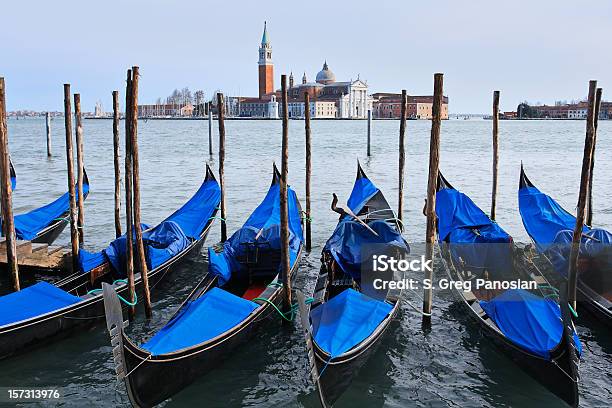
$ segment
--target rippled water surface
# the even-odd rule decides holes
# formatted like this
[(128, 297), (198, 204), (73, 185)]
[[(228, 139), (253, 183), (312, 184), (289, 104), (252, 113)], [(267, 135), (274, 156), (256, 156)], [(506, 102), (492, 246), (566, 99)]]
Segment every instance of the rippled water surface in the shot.
[[(451, 291), (436, 291), (431, 330), (423, 331), (419, 314), (406, 303), (377, 351), (338, 403), (338, 407), (395, 407), (418, 406), (453, 407), (554, 407), (563, 405), (492, 346), (454, 304)], [(228, 360), (166, 403), (168, 407), (200, 405), (210, 407), (317, 407), (319, 402), (307, 377), (307, 363), (301, 328), (269, 323), (260, 334)], [(332, 191), (345, 200), (352, 189), (357, 158), (391, 203), (397, 203), (397, 145), (399, 124), (395, 121), (374, 121), (371, 158), (365, 157), (366, 123), (362, 121), (316, 121), (312, 123), (313, 153), (313, 251), (302, 259), (297, 286), (311, 293), (319, 267), (320, 250), (336, 224), (337, 216), (328, 209)], [(521, 159), (532, 181), (570, 210), (576, 207), (585, 124), (578, 121), (548, 121), (544, 122), (502, 122), (498, 209), (498, 222), (518, 241), (528, 240), (517, 209), (517, 186)], [(124, 386), (115, 381), (108, 336), (102, 323), (65, 339), (0, 362), (0, 386), (61, 386), (66, 397), (62, 406), (129, 405)], [(206, 121), (139, 121), (143, 223), (156, 224), (189, 198), (202, 180), (206, 160), (218, 169), (217, 157), (209, 158)], [(280, 162), (281, 123), (277, 121), (227, 121), (226, 165), (228, 231), (237, 230), (268, 189), (273, 161)], [(54, 157), (46, 159), (44, 120), (9, 120), (10, 147), (19, 182), (13, 198), (16, 214), (51, 201), (66, 190), (63, 119), (52, 121)], [(491, 176), (490, 120), (447, 121), (442, 124), (441, 168), (448, 180), (488, 212), (490, 204)], [(85, 120), (85, 163), (92, 187), (85, 208), (85, 247), (100, 250), (113, 238), (113, 176), (111, 120)], [(612, 396), (612, 335), (599, 325), (584, 320), (577, 328), (585, 347), (581, 367), (581, 407), (607, 407)], [(407, 127), (405, 206), (406, 237), (411, 242), (423, 241), (426, 222), (421, 212), (425, 194), (430, 122), (410, 121)], [(153, 293), (154, 318), (146, 323), (141, 310), (128, 332), (140, 341), (162, 326), (207, 269), (203, 253), (162, 282)], [(600, 122), (594, 184), (595, 224), (611, 229), (612, 122)], [(302, 121), (291, 121), (289, 179), (301, 200), (304, 196), (304, 134)], [(219, 228), (216, 224), (207, 244), (219, 241)], [(70, 235), (65, 231), (57, 242), (67, 245)], [(407, 292), (407, 300), (419, 305), (417, 297)], [(3, 276), (2, 289), (6, 291), (7, 279)]]

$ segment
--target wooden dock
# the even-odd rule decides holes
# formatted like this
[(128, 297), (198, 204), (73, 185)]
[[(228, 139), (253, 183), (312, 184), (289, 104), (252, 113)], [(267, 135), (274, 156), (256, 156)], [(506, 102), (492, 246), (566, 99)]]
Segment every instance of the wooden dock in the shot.
[[(18, 266), (31, 270), (52, 271), (64, 271), (69, 272), (72, 270), (71, 255), (71, 250), (67, 247), (42, 243), (35, 243), (25, 240), (16, 240)], [(6, 242), (5, 238), (0, 238), (0, 268), (5, 268), (7, 265), (6, 246)]]

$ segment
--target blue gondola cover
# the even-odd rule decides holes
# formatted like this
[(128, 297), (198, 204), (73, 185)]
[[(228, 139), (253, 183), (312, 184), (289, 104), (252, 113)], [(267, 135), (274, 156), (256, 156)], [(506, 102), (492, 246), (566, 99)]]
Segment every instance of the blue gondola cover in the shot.
[(511, 267), (511, 257), (510, 246), (505, 244), (511, 242), (511, 237), (496, 223), (490, 220), (488, 216), (466, 195), (453, 188), (445, 188), (437, 192), (436, 199), (436, 213), (438, 218), (439, 242), (449, 242), (451, 252), (455, 258), (461, 258), (465, 264), (473, 268), (479, 268), (486, 269), (496, 274), (497, 279), (503, 277), (503, 273), (509, 271)]
[[(193, 240), (198, 239), (220, 202), (220, 187), (216, 180), (205, 180), (196, 193), (191, 197), (189, 201), (158, 225), (151, 229), (146, 224), (141, 224), (141, 229), (147, 230), (143, 235), (143, 242), (145, 246), (145, 253), (148, 269), (154, 269), (185, 249)], [(111, 263), (116, 273), (115, 278), (125, 277), (125, 260), (127, 245), (126, 234), (112, 241), (106, 249), (97, 253), (91, 253), (84, 250), (79, 251), (79, 261), (83, 272), (87, 272), (107, 261)]]
[(375, 235), (361, 224), (351, 219), (344, 219), (338, 223), (334, 232), (325, 245), (324, 250), (329, 252), (343, 271), (357, 281), (361, 279), (362, 256), (363, 246), (372, 245), (380, 245), (384, 244), (387, 247), (395, 247), (404, 253), (408, 253), (409, 249), (407, 244), (401, 234), (387, 222), (383, 220), (370, 221), (368, 224), (379, 236)]
[(217, 287), (213, 287), (201, 297), (185, 305), (177, 315), (146, 343), (141, 347), (155, 355), (165, 354), (193, 346), (211, 339), (225, 332), (241, 322), (254, 310), (258, 307), (257, 303), (239, 297)]
[[(35, 238), (39, 232), (48, 226), (54, 221), (62, 216), (65, 212), (69, 210), (69, 194), (67, 192), (54, 201), (42, 207), (33, 210), (27, 213), (16, 215), (14, 218), (16, 235), (18, 239), (27, 240), (31, 240)], [(83, 191), (85, 198), (89, 192), (89, 184), (83, 184)], [(78, 194), (76, 194), (77, 199), (78, 201)]]
[[(518, 197), (519, 201), (519, 210), (526, 230), (534, 241), (537, 248), (542, 252), (555, 242), (555, 238), (560, 231), (565, 230), (573, 230), (575, 228), (576, 218), (559, 205), (556, 201), (549, 196), (541, 192), (535, 187), (524, 187), (519, 189)], [(589, 227), (583, 226), (583, 232), (587, 232)]]
[[(563, 330), (563, 326), (559, 306), (552, 300), (539, 297), (527, 291), (520, 289), (508, 290), (497, 296), (490, 301), (480, 301), (481, 306), (506, 337), (527, 351), (549, 360), (551, 351), (560, 343)], [(582, 349), (580, 341), (574, 332), (574, 340), (580, 355)]]
[(70, 294), (47, 282), (39, 282), (33, 285), (16, 292), (11, 293), (0, 297), (0, 326), (24, 320), (54, 311), (81, 301), (79, 297)]
[(371, 335), (392, 310), (392, 305), (382, 301), (376, 300), (349, 288), (345, 290), (328, 301), (311, 310), (310, 315), (314, 338), (318, 346), (333, 358), (342, 354), (353, 348)]
[[(213, 247), (209, 248), (209, 272), (218, 275), (220, 287), (227, 282), (234, 274), (238, 274), (244, 272), (244, 267), (238, 260), (244, 257), (247, 245), (254, 244), (273, 249), (280, 249), (280, 184), (271, 185), (265, 198), (249, 217), (241, 229), (237, 230), (224, 244), (222, 252), (216, 253)], [(303, 241), (300, 209), (298, 199), (293, 189), (288, 188), (289, 240), (291, 266), (293, 265)]]

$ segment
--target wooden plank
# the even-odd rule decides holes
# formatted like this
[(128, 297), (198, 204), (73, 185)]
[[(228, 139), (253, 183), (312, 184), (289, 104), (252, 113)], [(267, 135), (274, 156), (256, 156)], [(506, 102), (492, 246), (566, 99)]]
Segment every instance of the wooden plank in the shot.
[(49, 254), (48, 253), (48, 244), (44, 243), (31, 243), (31, 248), (32, 254), (39, 253)]

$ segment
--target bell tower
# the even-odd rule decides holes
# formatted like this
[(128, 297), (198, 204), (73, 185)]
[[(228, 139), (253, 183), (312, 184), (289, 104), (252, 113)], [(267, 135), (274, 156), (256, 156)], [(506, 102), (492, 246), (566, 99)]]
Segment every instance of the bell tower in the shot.
[(272, 57), (272, 50), (267, 33), (267, 23), (264, 21), (264, 29), (260, 47), (259, 48), (258, 73), (259, 73), (259, 96), (260, 100), (264, 95), (274, 92), (274, 77)]

